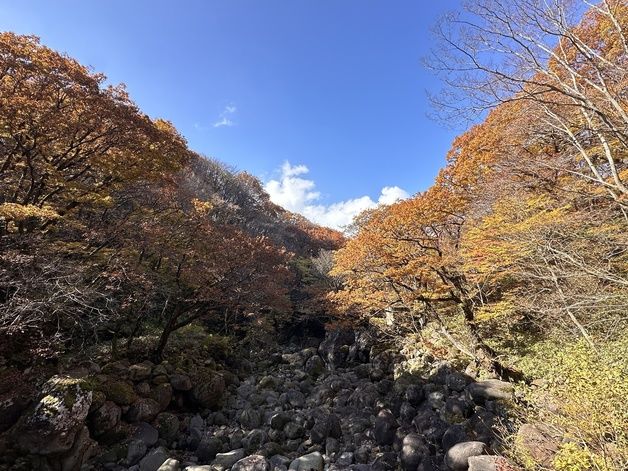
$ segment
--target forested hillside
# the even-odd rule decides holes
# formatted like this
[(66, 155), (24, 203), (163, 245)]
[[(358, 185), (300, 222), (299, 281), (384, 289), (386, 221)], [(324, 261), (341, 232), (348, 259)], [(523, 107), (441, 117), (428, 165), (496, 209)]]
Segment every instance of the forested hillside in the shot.
[(578, 12), (559, 1), (552, 7), (531, 1), (471, 3), (464, 15), (448, 17), (438, 26), (441, 46), (431, 64), (446, 77), (447, 87), (435, 100), (444, 114), (462, 116), (489, 110), (485, 120), (458, 136), (449, 152), (446, 165), (431, 188), (408, 200), (361, 215), (356, 234), (338, 254), (334, 273), (344, 279), (344, 289), (332, 295), (343, 309), (357, 313), (402, 343), (429, 344), (435, 352), (473, 360), (474, 364), (502, 377), (535, 385), (533, 389), (525, 388), (525, 415), (568, 441), (548, 446), (558, 451), (557, 464), (546, 460), (545, 466), (561, 469), (620, 469), (626, 466), (628, 416), (624, 398), (628, 389), (627, 336), (628, 288), (628, 37), (628, 6), (623, 2), (604, 2), (591, 6), (575, 27), (570, 23)]
[(443, 88), (431, 96), (437, 116), (466, 129), (455, 139), (433, 186), (407, 199), (363, 212), (345, 234), (317, 225), (272, 203), (260, 179), (193, 151), (171, 122), (146, 116), (119, 85), (29, 36), (0, 32), (0, 470), (228, 471), (366, 471), (625, 470), (628, 464), (628, 6), (624, 0), (589, 2), (518, 0), (478, 0), (435, 25), (434, 54), (425, 62), (442, 80)]
[(194, 153), (170, 123), (149, 118), (134, 105), (122, 86), (107, 85), (105, 76), (93, 73), (73, 60), (40, 45), (36, 38), (5, 33), (1, 35), (0, 107), (2, 120), (0, 184), (0, 235), (2, 243), (0, 258), (0, 298), (3, 307), (0, 319), (1, 353), (12, 358), (22, 354), (53, 358), (58, 354), (98, 340), (142, 335), (147, 324), (163, 331), (155, 355), (160, 357), (171, 332), (199, 318), (213, 319), (227, 331), (243, 323), (242, 316), (249, 312), (268, 312), (270, 317), (287, 318), (294, 309), (290, 292), (296, 290), (294, 261), (317, 254), (319, 250), (337, 248), (343, 239), (339, 233), (318, 227), (272, 203), (256, 178)]

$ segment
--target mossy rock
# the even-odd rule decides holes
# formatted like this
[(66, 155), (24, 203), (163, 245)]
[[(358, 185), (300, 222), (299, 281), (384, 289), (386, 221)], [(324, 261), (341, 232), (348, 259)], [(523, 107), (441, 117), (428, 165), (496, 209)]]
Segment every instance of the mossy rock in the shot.
[(15, 437), (20, 447), (26, 451), (43, 455), (54, 454), (67, 451), (72, 447), (77, 431), (83, 427), (83, 423), (89, 411), (92, 401), (92, 391), (85, 387), (87, 383), (83, 380), (64, 376), (53, 376), (43, 386), (38, 400), (20, 419), (15, 429)]
[(94, 391), (101, 391), (106, 397), (106, 399), (111, 401), (120, 406), (125, 406), (133, 404), (138, 398), (133, 387), (133, 385), (122, 380), (113, 379), (109, 377), (100, 377), (97, 383), (93, 387)]

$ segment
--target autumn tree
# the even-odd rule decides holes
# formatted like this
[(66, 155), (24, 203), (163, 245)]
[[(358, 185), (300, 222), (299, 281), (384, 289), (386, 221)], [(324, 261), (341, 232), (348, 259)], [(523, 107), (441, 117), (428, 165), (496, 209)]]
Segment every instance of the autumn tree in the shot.
[[(626, 165), (628, 117), (626, 100), (628, 41), (627, 34), (628, 8), (622, 0), (605, 0), (600, 2), (519, 0), (508, 2), (496, 0), (484, 0), (466, 3), (466, 11), (446, 16), (436, 29), (439, 43), (429, 63), (442, 77), (446, 87), (433, 99), (446, 117), (475, 116), (504, 103), (516, 101), (521, 102), (522, 116), (541, 138), (552, 132), (562, 145), (569, 146), (568, 159), (555, 161), (548, 157), (543, 163), (546, 167), (568, 172), (602, 187), (625, 211), (628, 191), (626, 184)], [(529, 139), (534, 140), (535, 134), (531, 133)]]
[(9, 222), (16, 221), (19, 230), (24, 230), (27, 216), (49, 221), (85, 203), (108, 203), (110, 191), (122, 182), (154, 178), (181, 166), (185, 159), (187, 151), (184, 141), (168, 122), (152, 120), (140, 112), (130, 100), (123, 86), (105, 86), (105, 75), (93, 73), (72, 59), (42, 46), (36, 37), (2, 33), (0, 37), (0, 177), (0, 215), (7, 229)]

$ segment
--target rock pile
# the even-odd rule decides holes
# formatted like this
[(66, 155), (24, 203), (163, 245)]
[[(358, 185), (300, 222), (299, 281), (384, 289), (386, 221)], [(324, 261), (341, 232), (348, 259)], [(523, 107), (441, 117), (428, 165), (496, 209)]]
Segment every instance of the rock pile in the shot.
[[(389, 470), (424, 471), (441, 469), (487, 471), (497, 468), (498, 458), (486, 455), (493, 445), (493, 428), (500, 415), (499, 401), (510, 398), (512, 387), (495, 379), (479, 383), (439, 362), (428, 375), (392, 375), (400, 356), (390, 351), (377, 352), (365, 334), (340, 331), (329, 333), (319, 346), (301, 349), (293, 345), (241, 362), (239, 375), (204, 367), (185, 372), (166, 364), (112, 362), (86, 379), (55, 378), (38, 403), (15, 426), (23, 433), (23, 445), (40, 455), (61, 457), (54, 469), (102, 469), (114, 471), (227, 471), (341, 471), (384, 471)], [(46, 432), (41, 440), (29, 434), (37, 426)]]

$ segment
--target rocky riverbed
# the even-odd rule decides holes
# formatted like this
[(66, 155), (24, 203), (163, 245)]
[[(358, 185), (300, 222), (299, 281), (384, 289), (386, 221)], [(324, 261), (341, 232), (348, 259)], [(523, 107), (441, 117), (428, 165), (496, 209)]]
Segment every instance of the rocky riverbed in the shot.
[(509, 468), (508, 462), (494, 454), (498, 448), (493, 431), (505, 416), (501, 404), (512, 396), (512, 385), (497, 380), (479, 381), (427, 356), (412, 359), (425, 365), (420, 373), (403, 372), (408, 359), (392, 351), (380, 351), (366, 333), (334, 331), (321, 340), (309, 339), (307, 348), (293, 344), (252, 352), (249, 359), (241, 359), (235, 371), (196, 368), (189, 372), (164, 364), (118, 362), (68, 376), (58, 375), (48, 380), (37, 401), (25, 411), (10, 431), (17, 448), (31, 451), (30, 466), (48, 470), (177, 471), (274, 471), (405, 470), (409, 471), (450, 470), (486, 471)]

